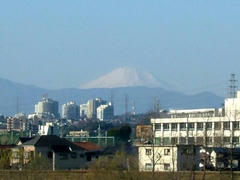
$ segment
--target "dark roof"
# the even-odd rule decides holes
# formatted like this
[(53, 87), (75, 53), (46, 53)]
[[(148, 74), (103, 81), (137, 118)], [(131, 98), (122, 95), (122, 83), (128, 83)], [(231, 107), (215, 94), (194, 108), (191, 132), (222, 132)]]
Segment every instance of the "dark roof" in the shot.
[(35, 137), (19, 137), (18, 141), (17, 142), (25, 143), (26, 142), (34, 138)]
[(57, 147), (67, 149), (65, 148), (69, 149), (70, 147), (70, 151), (73, 150), (84, 150), (84, 149), (67, 140), (63, 138), (61, 138), (55, 135), (45, 135), (43, 136), (37, 136), (34, 138), (24, 143), (23, 142), (23, 146), (28, 145), (32, 145), (36, 147), (51, 147), (51, 148), (56, 150)]
[(73, 143), (80, 147), (88, 151), (94, 151), (101, 150), (101, 147), (91, 142), (75, 142)]

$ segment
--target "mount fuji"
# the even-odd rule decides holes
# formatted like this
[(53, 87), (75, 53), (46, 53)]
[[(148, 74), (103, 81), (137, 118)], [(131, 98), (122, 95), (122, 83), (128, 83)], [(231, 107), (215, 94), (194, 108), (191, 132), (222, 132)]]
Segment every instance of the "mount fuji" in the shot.
[(146, 71), (142, 70), (138, 70), (134, 68), (125, 67), (121, 67), (121, 68), (116, 69), (111, 72), (96, 79), (82, 86), (81, 88), (85, 89), (100, 88), (109, 88), (130, 87), (135, 87), (139, 86), (152, 88), (155, 87), (161, 87), (167, 89), (171, 87), (168, 83), (161, 81), (160, 81), (150, 73)]

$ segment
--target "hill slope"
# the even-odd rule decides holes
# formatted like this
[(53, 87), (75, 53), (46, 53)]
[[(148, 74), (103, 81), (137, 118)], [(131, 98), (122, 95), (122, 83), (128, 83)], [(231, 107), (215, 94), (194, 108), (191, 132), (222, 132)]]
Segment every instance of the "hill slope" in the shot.
[(131, 87), (113, 88), (79, 89), (68, 89), (50, 90), (44, 89), (29, 85), (25, 85), (17, 83), (2, 79), (0, 79), (0, 114), (11, 115), (15, 114), (17, 110), (17, 97), (19, 100), (19, 110), (22, 112), (30, 113), (34, 112), (34, 104), (41, 99), (42, 95), (46, 93), (48, 94), (48, 96), (58, 101), (60, 105), (67, 102), (71, 100), (75, 101), (79, 104), (82, 103), (86, 103), (88, 99), (99, 97), (104, 98), (102, 99), (110, 100), (111, 91), (113, 92), (114, 98), (115, 111), (118, 115), (124, 113), (125, 102), (124, 99), (126, 93), (129, 97), (129, 112), (134, 100), (135, 104), (137, 113), (144, 112), (153, 109), (153, 103), (154, 97), (158, 97), (160, 102), (160, 108), (200, 108), (215, 107), (219, 107), (223, 101), (223, 98), (207, 92), (202, 93), (193, 95), (186, 95), (182, 93), (164, 90), (164, 89), (156, 87), (155, 88), (139, 87)]

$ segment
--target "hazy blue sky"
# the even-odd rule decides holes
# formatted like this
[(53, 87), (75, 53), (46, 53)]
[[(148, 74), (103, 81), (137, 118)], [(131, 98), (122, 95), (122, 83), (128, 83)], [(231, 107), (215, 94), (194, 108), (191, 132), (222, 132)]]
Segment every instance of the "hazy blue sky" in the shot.
[(207, 90), (225, 94), (229, 73), (234, 72), (240, 77), (240, 0), (125, 0), (7, 0), (0, 2), (0, 77), (26, 84), (32, 84), (42, 87), (51, 88), (79, 87), (84, 83), (121, 66), (127, 66), (141, 68), (153, 73), (158, 79), (166, 81), (175, 86), (177, 90), (184, 91), (190, 93)]

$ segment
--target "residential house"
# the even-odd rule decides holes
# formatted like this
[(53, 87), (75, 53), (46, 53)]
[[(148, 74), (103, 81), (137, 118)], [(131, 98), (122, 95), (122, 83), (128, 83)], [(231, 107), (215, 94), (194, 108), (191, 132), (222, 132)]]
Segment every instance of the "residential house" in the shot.
[[(21, 163), (24, 165), (28, 163), (32, 160), (38, 155), (47, 158), (52, 164), (52, 170), (77, 169), (83, 169), (87, 168), (89, 162), (97, 156), (97, 152), (93, 149), (89, 155), (89, 150), (73, 143), (63, 138), (53, 135), (45, 135), (43, 136), (37, 136), (30, 140), (25, 142), (22, 144), (12, 149), (13, 153), (11, 163), (12, 166), (17, 165), (21, 166)], [(21, 161), (22, 158), (22, 162)]]

